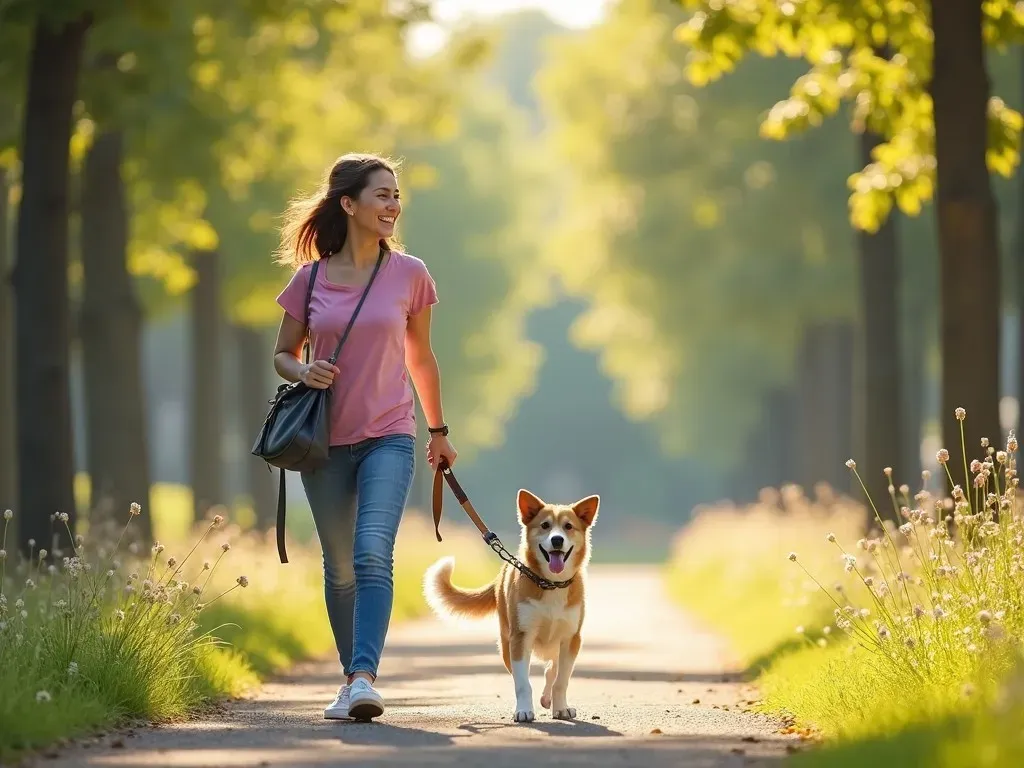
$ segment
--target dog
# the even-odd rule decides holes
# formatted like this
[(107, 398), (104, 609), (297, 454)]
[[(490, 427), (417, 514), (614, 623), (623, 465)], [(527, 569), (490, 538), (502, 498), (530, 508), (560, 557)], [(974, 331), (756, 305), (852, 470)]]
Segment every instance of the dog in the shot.
[(541, 706), (552, 711), (553, 719), (574, 720), (577, 712), (567, 701), (568, 684), (581, 646), (581, 633), (585, 612), (585, 571), (591, 553), (591, 530), (597, 518), (600, 501), (599, 495), (591, 495), (570, 505), (549, 504), (526, 489), (520, 489), (517, 496), (518, 518), (521, 531), (518, 558), (534, 572), (551, 581), (571, 581), (565, 588), (543, 589), (513, 566), (505, 562), (493, 582), (476, 589), (466, 589), (452, 585), (454, 558), (448, 556), (438, 561), (425, 572), (423, 585), (426, 602), (438, 616), (480, 618), (496, 612), (499, 622), (498, 646), (505, 667), (513, 678), (516, 703), (513, 720), (518, 723), (534, 722), (533, 693), (530, 682), (530, 664), (533, 657), (547, 662)]

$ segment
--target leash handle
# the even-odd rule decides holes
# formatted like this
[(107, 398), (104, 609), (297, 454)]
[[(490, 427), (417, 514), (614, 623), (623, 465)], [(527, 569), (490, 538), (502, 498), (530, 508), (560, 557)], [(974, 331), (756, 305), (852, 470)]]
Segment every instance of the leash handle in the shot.
[(442, 478), (446, 481), (458, 501), (468, 516), (488, 543), (496, 536), (487, 527), (476, 511), (468, 497), (456, 478), (446, 459), (442, 458), (439, 462), (434, 478), (432, 504), (436, 538), (438, 542), (442, 541), (439, 528), (442, 515), (443, 501), (443, 491)]

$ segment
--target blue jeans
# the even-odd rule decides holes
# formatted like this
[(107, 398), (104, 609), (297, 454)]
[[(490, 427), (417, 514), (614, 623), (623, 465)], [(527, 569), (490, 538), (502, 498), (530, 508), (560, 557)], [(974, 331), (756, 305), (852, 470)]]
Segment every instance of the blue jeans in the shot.
[(352, 445), (330, 447), (328, 465), (320, 469), (300, 474), (323, 552), (326, 608), (345, 676), (365, 671), (375, 678), (389, 623), (393, 604), (393, 551), (399, 525), (409, 493), (414, 471), (414, 437), (402, 434), (369, 439)]

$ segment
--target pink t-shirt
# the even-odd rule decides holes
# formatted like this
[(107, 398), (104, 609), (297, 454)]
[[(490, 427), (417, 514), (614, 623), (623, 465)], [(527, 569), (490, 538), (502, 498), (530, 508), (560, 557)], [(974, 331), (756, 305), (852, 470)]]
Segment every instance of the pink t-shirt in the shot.
[[(399, 251), (392, 251), (380, 269), (338, 358), (337, 366), (340, 370), (332, 385), (330, 445), (350, 445), (366, 439), (393, 434), (416, 434), (413, 391), (405, 365), (405, 340), (408, 317), (437, 302), (435, 283), (422, 260)], [(327, 281), (325, 262), (319, 266), (310, 303), (309, 333), (311, 342), (311, 360), (329, 359), (359, 300), (364, 286), (340, 285)], [(313, 264), (304, 264), (292, 277), (277, 299), (285, 311), (300, 322), (304, 322), (305, 299)]]

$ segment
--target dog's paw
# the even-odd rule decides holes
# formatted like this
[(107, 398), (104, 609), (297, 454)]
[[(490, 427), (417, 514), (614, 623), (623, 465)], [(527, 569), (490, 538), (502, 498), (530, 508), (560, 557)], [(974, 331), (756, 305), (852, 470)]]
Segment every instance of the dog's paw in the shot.
[(540, 698), (540, 703), (543, 709), (551, 709), (552, 699), (550, 694), (543, 694)]
[(575, 708), (569, 707), (554, 710), (552, 717), (555, 719), (566, 720), (575, 720), (576, 716), (576, 712)]
[(524, 723), (533, 722), (535, 719), (535, 713), (531, 710), (517, 710), (514, 715), (514, 722), (519, 723)]

